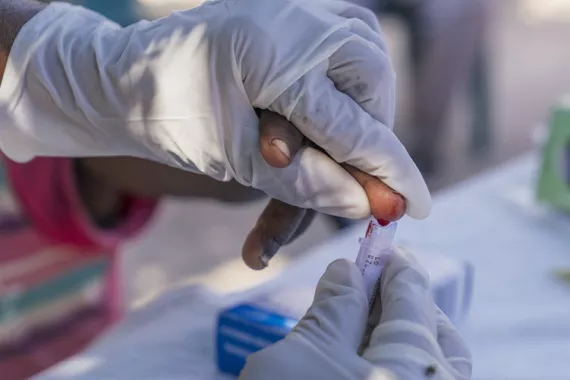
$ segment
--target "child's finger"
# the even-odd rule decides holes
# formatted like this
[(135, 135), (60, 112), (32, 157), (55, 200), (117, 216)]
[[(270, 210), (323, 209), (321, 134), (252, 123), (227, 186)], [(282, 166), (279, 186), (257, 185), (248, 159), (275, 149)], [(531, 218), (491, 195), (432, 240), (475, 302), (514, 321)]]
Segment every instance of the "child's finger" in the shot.
[(342, 164), (343, 168), (349, 172), (363, 188), (367, 195), (371, 209), (371, 213), (375, 218), (390, 221), (395, 221), (399, 219), (405, 214), (406, 208), (406, 203), (403, 197), (378, 179), (359, 170), (347, 164)]
[(255, 226), (248, 235), (242, 249), (242, 257), (245, 263), (251, 268), (257, 270), (263, 269), (267, 266), (269, 261), (277, 252), (281, 246), (289, 243), (303, 224), (304, 219), (308, 211), (282, 202), (275, 199), (271, 199), (259, 218)]

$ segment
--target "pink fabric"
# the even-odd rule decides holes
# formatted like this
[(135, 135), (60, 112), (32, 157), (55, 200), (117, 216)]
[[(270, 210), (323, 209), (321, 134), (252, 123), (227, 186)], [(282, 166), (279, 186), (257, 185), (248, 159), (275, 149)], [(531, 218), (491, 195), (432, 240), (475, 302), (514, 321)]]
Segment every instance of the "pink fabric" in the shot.
[(4, 165), (10, 186), (23, 212), (40, 234), (57, 243), (72, 245), (84, 249), (86, 254), (90, 251), (110, 251), (112, 263), (107, 282), (108, 300), (114, 317), (119, 318), (122, 314), (124, 304), (120, 284), (118, 258), (114, 253), (120, 244), (140, 231), (151, 216), (156, 205), (156, 200), (139, 198), (125, 194), (126, 214), (114, 229), (101, 229), (94, 225), (87, 214), (81, 201), (76, 184), (73, 159), (65, 158), (37, 158), (27, 163), (19, 164), (4, 157)]

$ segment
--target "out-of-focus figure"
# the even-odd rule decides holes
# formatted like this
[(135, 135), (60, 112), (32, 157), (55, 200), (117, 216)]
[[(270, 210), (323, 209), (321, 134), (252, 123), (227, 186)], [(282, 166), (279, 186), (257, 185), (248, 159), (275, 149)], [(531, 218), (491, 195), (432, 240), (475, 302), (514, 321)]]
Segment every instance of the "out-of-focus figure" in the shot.
[(432, 174), (438, 170), (437, 153), (441, 151), (440, 143), (443, 137), (446, 117), (448, 116), (454, 92), (461, 83), (469, 83), (472, 117), (472, 126), (469, 146), (472, 153), (480, 152), (492, 143), (487, 59), (484, 42), (490, 2), (486, 0), (458, 1), (443, 0), (350, 0), (383, 15), (396, 16), (404, 22), (409, 31), (409, 47), (413, 73), (411, 131), (412, 137), (408, 147), (417, 164), (425, 175)]

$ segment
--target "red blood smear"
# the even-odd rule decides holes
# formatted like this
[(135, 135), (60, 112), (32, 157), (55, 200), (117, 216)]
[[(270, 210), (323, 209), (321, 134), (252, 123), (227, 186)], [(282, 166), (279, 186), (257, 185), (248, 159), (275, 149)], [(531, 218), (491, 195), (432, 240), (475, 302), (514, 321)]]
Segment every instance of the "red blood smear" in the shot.
[(383, 227), (384, 227), (390, 224), (390, 222), (382, 219), (377, 219), (378, 224)]
[(365, 237), (368, 237), (372, 231), (373, 227), (373, 221), (370, 221), (367, 229), (365, 235)]

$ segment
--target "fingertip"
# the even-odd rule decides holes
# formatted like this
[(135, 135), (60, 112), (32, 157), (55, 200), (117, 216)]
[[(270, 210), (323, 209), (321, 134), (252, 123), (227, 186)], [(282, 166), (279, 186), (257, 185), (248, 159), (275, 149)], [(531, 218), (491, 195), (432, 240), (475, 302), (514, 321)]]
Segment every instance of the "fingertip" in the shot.
[(338, 259), (330, 263), (321, 279), (321, 282), (326, 283), (335, 283), (344, 286), (361, 290), (364, 290), (363, 280), (360, 271), (354, 262), (346, 259)]
[(342, 166), (352, 175), (365, 191), (370, 207), (370, 212), (375, 218), (390, 221), (395, 221), (400, 219), (406, 213), (406, 202), (403, 196), (402, 196), (376, 178), (349, 165)]
[(337, 259), (330, 263), (327, 268), (325, 272), (337, 272), (344, 273), (352, 271), (358, 271), (358, 269), (355, 263), (347, 259), (344, 259), (340, 258), (342, 259)]
[(372, 214), (375, 218), (382, 219), (389, 221), (397, 221), (404, 216), (406, 208), (406, 203), (403, 197), (386, 187), (386, 189), (377, 189), (368, 191), (370, 205)]
[(257, 271), (262, 270), (266, 268), (268, 264), (267, 260), (264, 261), (262, 258), (264, 251), (263, 237), (262, 233), (258, 228), (254, 228), (247, 236), (242, 248), (242, 258), (244, 262), (249, 268)]

